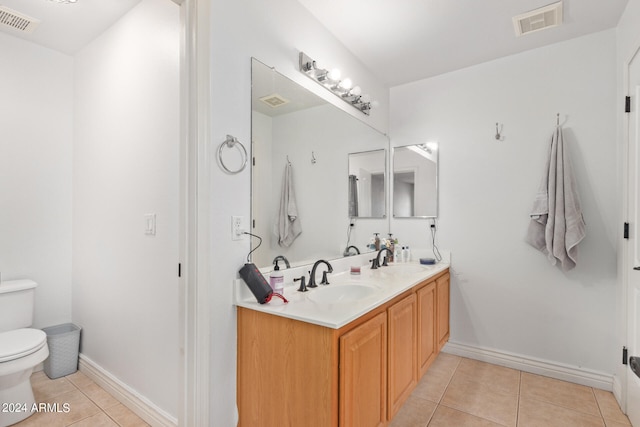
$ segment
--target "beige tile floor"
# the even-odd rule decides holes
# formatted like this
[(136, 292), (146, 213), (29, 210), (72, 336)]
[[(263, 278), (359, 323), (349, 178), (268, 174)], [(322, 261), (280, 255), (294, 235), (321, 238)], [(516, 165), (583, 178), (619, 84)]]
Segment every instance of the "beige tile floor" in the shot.
[(405, 404), (391, 422), (391, 427), (497, 427), (501, 426), (512, 427), (620, 427), (632, 425), (621, 411), (612, 393), (605, 391), (452, 355), (441, 353), (429, 369)]
[[(441, 353), (392, 422), (390, 427), (592, 427), (617, 427), (630, 426), (629, 420), (621, 411), (612, 393), (584, 386), (447, 354)], [(42, 371), (32, 374), (31, 380), (37, 402), (58, 403), (61, 409), (66, 402), (69, 408), (69, 412), (39, 412), (15, 426), (80, 427), (135, 427), (148, 425), (81, 372), (62, 378), (51, 380)]]
[(45, 410), (36, 413), (20, 423), (14, 425), (14, 427), (32, 427), (36, 426), (57, 427), (130, 427), (149, 426), (145, 422), (118, 401), (80, 371), (68, 376), (52, 380), (47, 377), (42, 370), (33, 374), (31, 378), (35, 398), (37, 403), (48, 403), (49, 411)]

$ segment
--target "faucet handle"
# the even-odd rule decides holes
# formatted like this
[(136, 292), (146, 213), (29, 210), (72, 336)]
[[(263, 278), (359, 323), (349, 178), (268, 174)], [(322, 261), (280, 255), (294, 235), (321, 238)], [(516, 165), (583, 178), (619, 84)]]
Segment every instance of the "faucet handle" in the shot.
[(308, 291), (306, 284), (306, 278), (303, 274), (303, 276), (296, 278), (293, 279), (294, 282), (299, 281), (301, 282), (298, 291), (300, 292), (304, 292)]
[(328, 280), (327, 275), (328, 271), (323, 271), (322, 279), (320, 283), (320, 284), (324, 285), (328, 285), (330, 284)]
[(379, 263), (377, 257), (368, 261), (372, 262), (371, 269), (377, 269), (379, 267)]

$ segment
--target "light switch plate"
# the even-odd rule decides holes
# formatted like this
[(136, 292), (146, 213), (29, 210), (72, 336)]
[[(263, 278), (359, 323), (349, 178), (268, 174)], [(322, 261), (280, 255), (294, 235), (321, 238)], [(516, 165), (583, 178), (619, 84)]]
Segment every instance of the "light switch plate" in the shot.
[(156, 214), (146, 214), (144, 215), (145, 225), (145, 235), (155, 235), (156, 233)]

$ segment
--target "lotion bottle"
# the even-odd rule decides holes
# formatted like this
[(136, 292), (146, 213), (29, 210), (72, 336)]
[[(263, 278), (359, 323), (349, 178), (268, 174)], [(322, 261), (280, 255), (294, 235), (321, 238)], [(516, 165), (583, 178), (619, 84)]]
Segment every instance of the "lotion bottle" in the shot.
[(282, 295), (284, 294), (284, 275), (282, 271), (281, 273), (278, 263), (277, 259), (275, 266), (270, 276), (270, 285), (274, 292)]

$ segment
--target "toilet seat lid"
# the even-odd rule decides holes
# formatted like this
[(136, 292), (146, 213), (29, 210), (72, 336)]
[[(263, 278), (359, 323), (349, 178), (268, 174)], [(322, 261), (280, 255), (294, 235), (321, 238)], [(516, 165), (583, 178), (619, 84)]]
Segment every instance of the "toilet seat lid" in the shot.
[(16, 359), (33, 353), (46, 345), (46, 333), (41, 330), (28, 328), (24, 328), (0, 333), (0, 363)]

